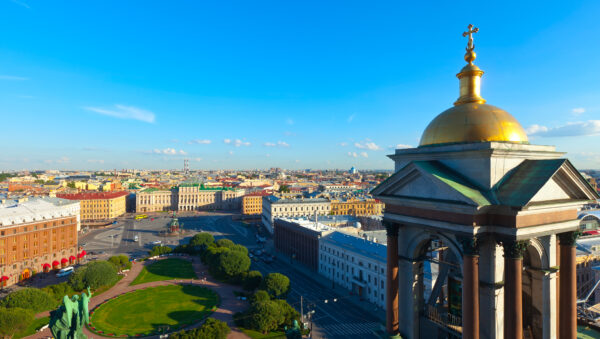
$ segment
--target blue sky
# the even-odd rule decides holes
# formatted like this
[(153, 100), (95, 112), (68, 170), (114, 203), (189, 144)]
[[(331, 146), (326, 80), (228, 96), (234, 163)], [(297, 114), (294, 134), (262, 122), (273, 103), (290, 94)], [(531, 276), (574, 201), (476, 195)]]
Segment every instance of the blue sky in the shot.
[(392, 169), (392, 161), (385, 157), (398, 145), (417, 146), (422, 131), (435, 116), (452, 105), (458, 95), (457, 73), (462, 66), (466, 39), (460, 36), (470, 22), (481, 28), (475, 39), (478, 66), (484, 70), (482, 97), (511, 113), (529, 130), (532, 143), (557, 145), (580, 168), (600, 168), (600, 20), (600, 1), (497, 2), (493, 4), (469, 1), (410, 2), (392, 1), (241, 1), (237, 2), (161, 1), (66, 1), (0, 0), (0, 169), (44, 169), (181, 168), (185, 157), (193, 169), (239, 168), (327, 168)]

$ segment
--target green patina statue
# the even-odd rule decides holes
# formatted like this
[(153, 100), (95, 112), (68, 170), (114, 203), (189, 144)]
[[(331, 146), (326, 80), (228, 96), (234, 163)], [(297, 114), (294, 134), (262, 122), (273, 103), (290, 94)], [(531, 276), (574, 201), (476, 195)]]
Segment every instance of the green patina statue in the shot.
[(285, 335), (287, 339), (301, 339), (302, 337), (301, 330), (297, 320), (294, 320), (293, 325), (291, 328), (287, 328), (287, 325), (285, 328)]
[(85, 292), (81, 294), (81, 298), (79, 295), (74, 295), (71, 300), (66, 294), (63, 299), (63, 303), (58, 309), (51, 312), (49, 326), (54, 338), (59, 339), (87, 339), (82, 330), (85, 325), (89, 323), (89, 313), (88, 304), (91, 297), (90, 287), (87, 288), (87, 295)]

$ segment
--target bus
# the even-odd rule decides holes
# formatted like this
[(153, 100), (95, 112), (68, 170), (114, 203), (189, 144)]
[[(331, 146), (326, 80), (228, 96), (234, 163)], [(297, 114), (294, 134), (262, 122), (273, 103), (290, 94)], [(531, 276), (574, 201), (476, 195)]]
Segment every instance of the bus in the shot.
[(61, 277), (69, 275), (72, 273), (73, 273), (74, 269), (72, 266), (61, 269), (56, 275), (56, 277)]
[(148, 216), (144, 214), (139, 214), (141, 215), (136, 215), (135, 218), (137, 220), (144, 219), (148, 217)]

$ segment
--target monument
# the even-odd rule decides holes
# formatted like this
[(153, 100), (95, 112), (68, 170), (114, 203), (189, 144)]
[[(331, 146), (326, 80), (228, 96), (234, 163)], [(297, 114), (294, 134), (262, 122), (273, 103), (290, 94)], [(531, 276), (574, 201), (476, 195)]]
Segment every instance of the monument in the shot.
[(519, 338), (575, 339), (577, 334), (575, 241), (579, 230), (577, 214), (582, 205), (600, 198), (575, 167), (555, 147), (530, 144), (524, 129), (510, 113), (486, 103), (480, 94), (481, 78), (484, 72), (475, 65), (473, 35), (480, 30), (471, 25), (463, 35), (469, 38), (464, 59), (467, 63), (457, 75), (459, 82), (459, 97), (452, 107), (435, 117), (423, 132), (418, 148), (398, 149), (390, 157), (395, 163), (395, 173), (372, 191), (373, 196), (386, 204), (384, 222), (387, 232), (387, 332), (392, 337), (401, 336), (405, 339), (432, 338), (456, 338), (515, 339)]
[(51, 312), (49, 326), (53, 337), (57, 339), (87, 339), (82, 330), (85, 325), (89, 323), (89, 311), (88, 306), (91, 295), (90, 289), (88, 286), (87, 295), (85, 292), (81, 294), (81, 298), (79, 295), (74, 295), (71, 300), (66, 294), (63, 299), (63, 303), (58, 309)]

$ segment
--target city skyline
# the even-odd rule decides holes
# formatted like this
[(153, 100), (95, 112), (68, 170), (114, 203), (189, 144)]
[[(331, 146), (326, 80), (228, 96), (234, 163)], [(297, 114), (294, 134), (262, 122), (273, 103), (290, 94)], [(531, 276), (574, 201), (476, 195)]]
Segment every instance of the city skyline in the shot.
[[(0, 39), (0, 113), (6, 127), (1, 137), (0, 170), (41, 169), (111, 169), (115, 168), (168, 169), (183, 167), (183, 158), (189, 158), (191, 169), (322, 168), (392, 169), (393, 162), (385, 156), (398, 147), (416, 147), (428, 122), (453, 104), (458, 96), (458, 81), (455, 76), (462, 66), (466, 39), (459, 35), (470, 22), (481, 28), (475, 39), (477, 63), (485, 73), (483, 77), (482, 95), (489, 103), (509, 111), (527, 130), (532, 144), (555, 145), (581, 169), (600, 167), (600, 153), (595, 149), (600, 139), (599, 109), (595, 99), (600, 87), (594, 76), (600, 69), (597, 44), (591, 44), (600, 28), (593, 15), (600, 9), (598, 4), (587, 1), (570, 4), (541, 5), (519, 3), (520, 12), (508, 3), (473, 8), (473, 3), (409, 5), (386, 3), (375, 7), (351, 3), (255, 4), (235, 3), (211, 5), (130, 2), (97, 5), (74, 2), (58, 6), (40, 2), (14, 0), (1, 2)], [(431, 14), (426, 20), (410, 14), (419, 12)], [(528, 14), (535, 9), (537, 17)]]

